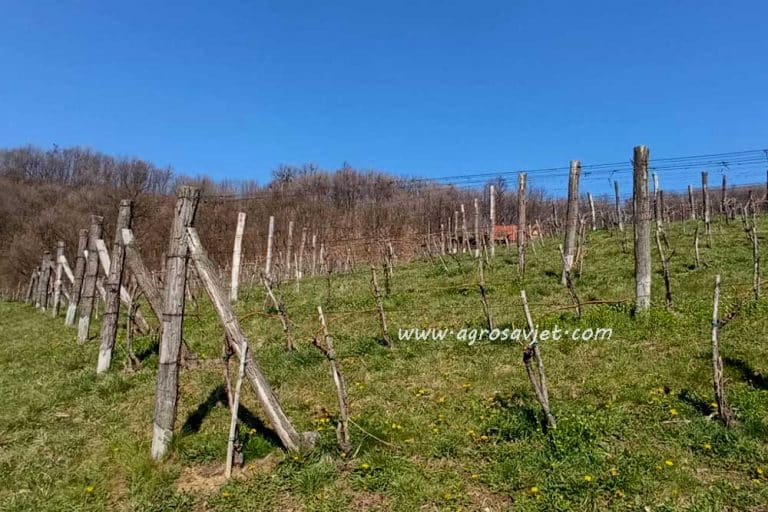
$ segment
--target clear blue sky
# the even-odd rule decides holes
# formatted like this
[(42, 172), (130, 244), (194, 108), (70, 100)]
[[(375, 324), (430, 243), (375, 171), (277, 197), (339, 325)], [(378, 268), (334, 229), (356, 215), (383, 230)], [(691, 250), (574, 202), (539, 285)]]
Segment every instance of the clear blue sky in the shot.
[(594, 163), (629, 159), (633, 145), (649, 144), (652, 158), (768, 147), (768, 3), (763, 1), (551, 2), (330, 1), (326, 2), (198, 2), (0, 1), (0, 145), (83, 145), (121, 156), (137, 156), (191, 174), (205, 173), (217, 178), (252, 178), (264, 182), (279, 163), (313, 162), (334, 169), (346, 161), (358, 168), (374, 168), (405, 175), (439, 176), (566, 165), (571, 158)]

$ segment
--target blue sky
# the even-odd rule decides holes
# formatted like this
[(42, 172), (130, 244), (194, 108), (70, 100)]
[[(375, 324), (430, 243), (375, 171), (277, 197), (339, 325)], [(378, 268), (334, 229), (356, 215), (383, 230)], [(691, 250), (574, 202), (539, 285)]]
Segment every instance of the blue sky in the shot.
[[(588, 163), (627, 161), (636, 144), (648, 144), (654, 158), (768, 147), (768, 3), (696, 1), (622, 2), (442, 2), (438, 1), (234, 2), (12, 2), (0, 1), (0, 145), (83, 145), (121, 156), (136, 156), (191, 174), (205, 173), (217, 178), (249, 178), (264, 182), (279, 163), (315, 162), (326, 168), (338, 168), (345, 160), (355, 167), (380, 169), (403, 175), (437, 176), (561, 166), (576, 158)], [(764, 167), (733, 176), (735, 180), (763, 181)], [(685, 185), (689, 176), (670, 176), (673, 188)], [(564, 186), (543, 182), (554, 192)]]

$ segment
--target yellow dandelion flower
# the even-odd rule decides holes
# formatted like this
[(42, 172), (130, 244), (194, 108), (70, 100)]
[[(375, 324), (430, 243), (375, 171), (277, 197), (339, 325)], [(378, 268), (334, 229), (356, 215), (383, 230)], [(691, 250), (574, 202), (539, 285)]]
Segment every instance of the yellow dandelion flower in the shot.
[(489, 437), (485, 435), (481, 435), (479, 439), (482, 441), (488, 441), (489, 439)]
[(443, 498), (446, 500), (451, 500), (452, 498), (452, 494), (448, 493), (444, 493)]
[(712, 445), (709, 443), (704, 443), (703, 446), (704, 449), (708, 451), (711, 451), (712, 449)]
[(674, 417), (678, 415), (678, 411), (675, 409), (673, 408), (669, 410), (670, 415)]
[(588, 474), (584, 476), (584, 481), (587, 482), (591, 482), (592, 480), (592, 476)]
[(716, 402), (712, 402), (709, 404), (712, 409), (716, 409), (718, 408), (718, 404)]
[(611, 476), (615, 477), (618, 476), (619, 472), (617, 469), (617, 468), (614, 467), (610, 469), (610, 472)]
[(479, 474), (475, 473), (474, 472), (471, 476), (471, 479), (475, 480), (479, 478)]
[(616, 497), (620, 498), (624, 496), (624, 493), (620, 490), (616, 490), (615, 495)]
[(760, 480), (756, 478), (753, 478), (751, 481), (754, 483), (760, 483)]
[(84, 490), (86, 494), (90, 494), (93, 493), (94, 490), (94, 486), (90, 485), (87, 485)]
[(434, 433), (438, 433), (439, 431), (439, 429), (435, 427), (436, 428), (432, 428), (432, 432)]
[(369, 464), (365, 463), (362, 463), (360, 466), (360, 468), (364, 470), (368, 470), (370, 468)]
[(675, 464), (674, 463), (672, 460), (666, 460), (665, 463), (666, 466), (671, 467)]
[(764, 470), (760, 467), (757, 467), (756, 470), (757, 474), (762, 476), (764, 474)]
[(532, 486), (529, 490), (529, 492), (533, 495), (535, 495), (539, 493), (540, 491), (540, 489), (536, 486)]
[(222, 494), (222, 496), (226, 498), (231, 496), (231, 493), (227, 492), (228, 491), (223, 491)]

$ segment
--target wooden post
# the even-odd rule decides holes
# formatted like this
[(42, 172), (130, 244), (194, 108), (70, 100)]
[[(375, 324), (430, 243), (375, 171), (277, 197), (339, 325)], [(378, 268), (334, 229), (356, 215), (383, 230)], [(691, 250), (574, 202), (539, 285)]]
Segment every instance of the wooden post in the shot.
[[(496, 197), (494, 185), (490, 185), (489, 195), (490, 209), (489, 213), (490, 217), (489, 221), (490, 223), (489, 231), (490, 243), (490, 252), (491, 258), (495, 258), (495, 228), (496, 216), (495, 201)], [(442, 230), (442, 224), (441, 227)]]
[(579, 161), (573, 159), (570, 164), (568, 195), (566, 222), (566, 229), (564, 249), (563, 269), (561, 283), (566, 286), (566, 273), (570, 271), (573, 265), (579, 216), (579, 178), (581, 166)]
[(518, 218), (517, 240), (518, 258), (518, 269), (521, 277), (525, 275), (526, 259), (527, 226), (526, 209), (526, 194), (527, 174), (521, 171), (518, 175)]
[(120, 295), (125, 257), (125, 253), (122, 241), (122, 229), (130, 229), (132, 214), (132, 201), (125, 199), (120, 204), (115, 234), (106, 286), (106, 295), (103, 319), (102, 321), (100, 347), (97, 365), (97, 374), (104, 373), (109, 369), (116, 340), (117, 328), (120, 306)]
[(710, 213), (710, 204), (708, 190), (708, 172), (704, 171), (701, 174), (702, 187), (703, 213), (705, 225), (705, 233), (707, 237), (707, 247), (711, 248), (711, 236)]
[(52, 316), (55, 317), (58, 315), (59, 311), (62, 287), (62, 279), (64, 271), (64, 241), (58, 241), (57, 246), (56, 257), (54, 291), (53, 290)]
[(591, 193), (588, 193), (588, 199), (590, 208), (591, 216), (591, 230), (594, 231), (597, 229), (596, 222), (596, 215), (593, 197)]
[(460, 245), (459, 242), (459, 212), (456, 210), (454, 210), (453, 236), (454, 243), (451, 245), (453, 245), (452, 253), (458, 253), (458, 249)]
[(445, 227), (443, 223), (440, 223), (440, 255), (445, 255), (446, 251)]
[(648, 147), (643, 145), (634, 147), (633, 172), (633, 192), (635, 243), (635, 270), (636, 292), (636, 309), (641, 312), (649, 309), (651, 302), (651, 266), (650, 243), (650, 211), (648, 187), (648, 164), (649, 152)]
[(158, 460), (164, 456), (170, 443), (176, 418), (178, 398), (178, 383), (179, 363), (182, 340), (188, 254), (188, 243), (186, 229), (192, 225), (200, 196), (199, 188), (184, 186), (178, 191), (174, 218), (170, 235), (164, 283), (165, 287), (162, 323), (162, 333), (160, 342), (156, 392), (153, 419), (153, 432), (151, 454), (153, 459)]
[(244, 376), (246, 363), (248, 352), (248, 344), (246, 340), (242, 340), (241, 353), (243, 357), (240, 358), (238, 377), (236, 382), (234, 395), (231, 406), (231, 419), (228, 440), (226, 460), (225, 471), (225, 477), (230, 479), (231, 475), (237, 429), (237, 420), (242, 382)]
[(345, 453), (349, 453), (352, 448), (350, 440), (348, 424), (348, 400), (345, 382), (341, 373), (338, 361), (333, 345), (332, 337), (330, 336), (323, 312), (321, 306), (318, 306), (318, 314), (322, 326), (323, 334), (324, 344), (320, 344), (315, 336), (312, 343), (325, 355), (329, 362), (331, 367), (331, 374), (336, 387), (340, 413), (336, 431), (340, 449)]
[(267, 249), (265, 267), (264, 271), (267, 277), (271, 277), (271, 269), (273, 249), (274, 231), (274, 216), (270, 216), (269, 219), (268, 230)]
[(661, 262), (665, 287), (665, 305), (667, 310), (671, 310), (672, 306), (671, 280), (670, 275), (669, 262), (672, 254), (666, 255), (663, 249), (661, 239), (664, 234), (661, 228), (657, 224), (655, 239)]
[(462, 251), (465, 252), (469, 251), (469, 237), (466, 218), (466, 213), (463, 202), (460, 206), (462, 226), (462, 235), (463, 239), (462, 244), (463, 248)]
[(37, 269), (33, 269), (32, 273), (31, 273), (29, 282), (25, 298), (25, 302), (28, 304), (32, 304), (34, 301), (35, 294), (37, 282)]
[(300, 435), (289, 421), (262, 372), (260, 367), (250, 355), (242, 353), (241, 348), (243, 341), (247, 341), (228, 301), (220, 290), (215, 271), (200, 241), (195, 228), (187, 228), (189, 249), (199, 276), (218, 314), (226, 332), (226, 339), (230, 348), (238, 357), (247, 359), (246, 363), (245, 374), (248, 378), (271, 425), (282, 442), (284, 447), (290, 450), (296, 450), (303, 447), (311, 447), (316, 437), (315, 433), (307, 433)]
[(375, 268), (372, 264), (371, 269), (371, 285), (378, 312), (379, 320), (382, 333), (382, 340), (384, 345), (388, 347), (392, 347), (392, 342), (388, 332), (388, 328), (384, 309), (382, 296), (378, 284)]
[(230, 294), (230, 301), (235, 303), (238, 299), (239, 280), (241, 261), (242, 242), (246, 219), (246, 212), (239, 212), (238, 215), (233, 249), (231, 275)]
[(488, 330), (493, 331), (494, 327), (491, 311), (485, 287), (484, 276), (484, 263), (482, 257), (478, 257), (478, 285), (481, 301), (486, 319)]
[(480, 257), (480, 249), (481, 245), (480, 232), (480, 219), (479, 202), (478, 198), (474, 198), (474, 226), (475, 248), (475, 257), (478, 258)]
[(616, 216), (618, 224), (619, 229), (620, 233), (624, 231), (623, 216), (621, 205), (620, 192), (618, 180), (614, 180), (615, 202)]
[(688, 185), (689, 210), (690, 210), (689, 215), (690, 220), (696, 220), (696, 211), (694, 195), (692, 186)]
[(302, 279), (303, 275), (303, 259), (304, 255), (307, 236), (307, 228), (303, 226), (302, 230), (301, 241), (298, 256), (298, 260), (296, 263), (296, 276), (297, 284)]
[(88, 253), (86, 263), (81, 295), (81, 305), (77, 339), (79, 344), (85, 343), (88, 339), (90, 323), (94, 307), (94, 300), (96, 292), (96, 283), (99, 266), (99, 262), (98, 249), (95, 242), (102, 237), (102, 229), (103, 217), (94, 215), (91, 218), (91, 225), (88, 236), (88, 243), (87, 247)]
[(311, 276), (314, 277), (316, 272), (317, 258), (317, 238), (316, 234), (313, 234), (311, 239), (312, 251), (311, 272)]
[(280, 319), (286, 339), (286, 349), (291, 352), (295, 349), (289, 321), (285, 307), (283, 302), (277, 298), (273, 291), (271, 282), (267, 276), (262, 272), (262, 281), (266, 289), (268, 296), (272, 302), (274, 307), (276, 310)]
[(293, 242), (294, 221), (292, 219), (288, 224), (287, 242), (286, 253), (286, 273), (287, 279), (290, 279), (291, 273), (291, 269)]
[(85, 250), (87, 249), (88, 235), (88, 230), (84, 229), (79, 231), (79, 239), (77, 252), (75, 261), (74, 280), (72, 287), (71, 299), (68, 305), (67, 313), (65, 319), (65, 325), (73, 325), (77, 308), (79, 304), (85, 271)]
[(158, 321), (163, 322), (163, 299), (161, 294), (155, 283), (143, 262), (141, 255), (135, 243), (134, 235), (130, 229), (121, 229), (121, 235), (126, 257), (126, 264), (131, 271)]
[(727, 194), (727, 177), (724, 173), (722, 176), (721, 194), (720, 209), (720, 214), (725, 215), (727, 220), (726, 210)]
[(52, 264), (51, 259), (51, 254), (49, 251), (45, 251), (42, 259), (41, 266), (40, 279), (38, 283), (38, 293), (37, 306), (42, 311), (46, 311), (48, 303), (48, 293), (51, 274), (51, 268)]
[(660, 191), (659, 186), (659, 181), (657, 173), (652, 173), (653, 182), (654, 186), (654, 198), (653, 202), (654, 216), (657, 230), (662, 228), (662, 214), (660, 200), (659, 195)]
[(711, 329), (712, 354), (713, 374), (713, 384), (718, 412), (718, 418), (727, 426), (731, 426), (734, 421), (733, 413), (729, 405), (725, 394), (723, 368), (723, 362), (719, 352), (719, 337), (718, 333), (720, 324), (718, 310), (719, 306), (720, 286), (720, 276), (718, 273), (715, 278), (713, 301), (713, 309)]

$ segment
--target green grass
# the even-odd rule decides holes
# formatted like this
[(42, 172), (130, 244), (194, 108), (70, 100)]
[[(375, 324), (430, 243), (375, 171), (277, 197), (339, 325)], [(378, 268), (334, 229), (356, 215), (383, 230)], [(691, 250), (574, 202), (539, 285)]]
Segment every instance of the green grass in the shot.
[[(148, 354), (137, 373), (122, 371), (124, 355), (120, 339), (112, 371), (101, 379), (95, 376), (97, 342), (78, 347), (74, 330), (26, 305), (0, 303), (0, 392), (0, 510), (485, 510), (720, 510), (762, 510), (768, 500), (768, 300), (751, 300), (751, 251), (739, 223), (715, 224), (711, 250), (702, 245), (703, 268), (693, 269), (692, 225), (670, 225), (674, 310), (664, 311), (662, 279), (654, 247), (653, 310), (637, 317), (630, 306), (634, 288), (631, 230), (624, 251), (618, 233), (591, 232), (583, 272), (574, 281), (581, 300), (629, 300), (627, 304), (587, 305), (581, 320), (568, 308), (569, 294), (559, 283), (558, 240), (549, 240), (530, 253), (525, 287), (539, 326), (612, 327), (613, 338), (599, 342), (542, 342), (557, 430), (547, 432), (521, 362), (522, 348), (513, 342), (397, 341), (398, 327), (485, 327), (476, 284), (476, 266), (470, 258), (446, 259), (447, 273), (438, 260), (397, 267), (385, 306), (396, 346), (391, 352), (378, 343), (379, 331), (367, 271), (305, 281), (298, 293), (291, 282), (278, 286), (294, 326), (299, 351), (288, 355), (278, 319), (265, 310), (262, 289), (245, 290), (237, 311), (257, 357), (288, 414), (300, 431), (319, 429), (321, 437), (315, 451), (286, 454), (258, 419), (263, 418), (253, 392), (244, 384), (245, 471), (241, 477), (219, 486), (226, 446), (228, 410), (222, 403), (222, 330), (207, 300), (189, 303), (184, 335), (201, 359), (198, 367), (182, 371), (178, 420), (171, 455), (159, 464), (148, 458), (157, 357), (150, 337), (137, 339), (137, 352)], [(727, 391), (740, 423), (730, 430), (710, 418), (712, 397), (710, 350), (711, 295), (715, 273), (722, 274), (721, 312), (739, 311), (722, 331), (721, 351), (726, 360)], [(335, 443), (336, 398), (327, 363), (308, 340), (319, 331), (316, 305), (323, 305), (349, 389), (354, 452), (342, 458)], [(515, 252), (501, 247), (485, 275), (495, 322), (500, 328), (523, 325)], [(758, 227), (767, 232), (767, 218)]]

